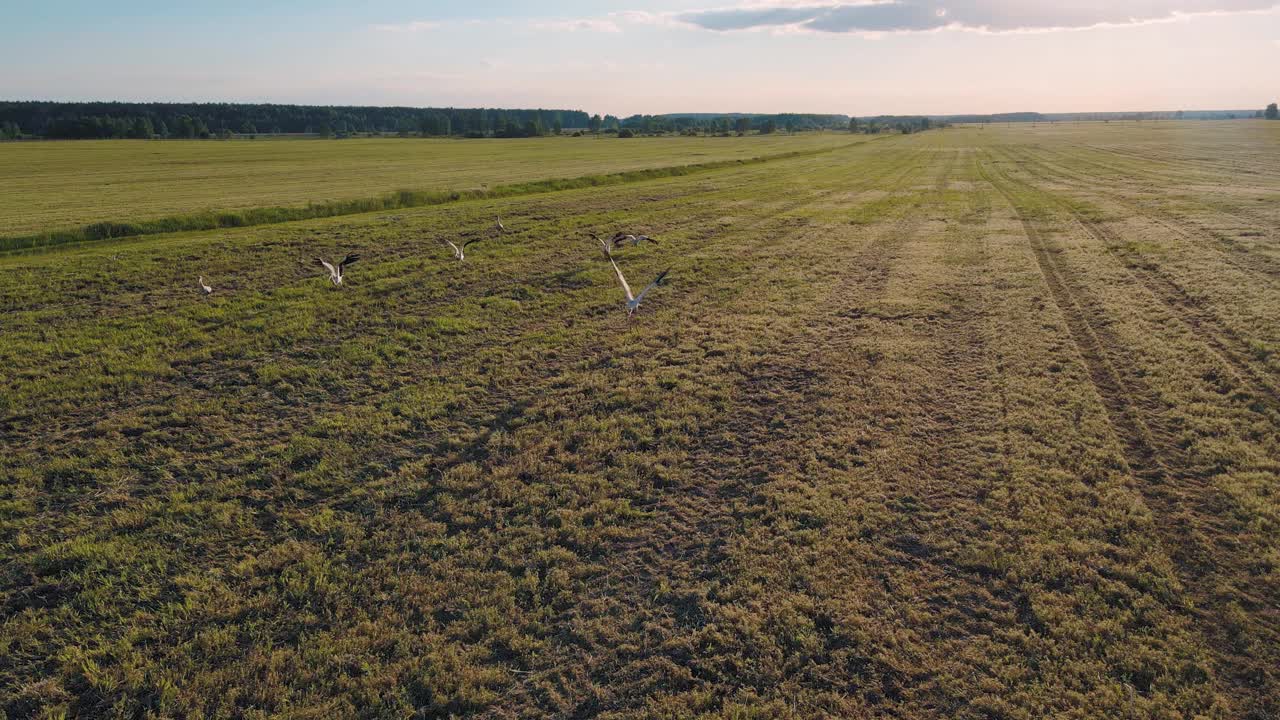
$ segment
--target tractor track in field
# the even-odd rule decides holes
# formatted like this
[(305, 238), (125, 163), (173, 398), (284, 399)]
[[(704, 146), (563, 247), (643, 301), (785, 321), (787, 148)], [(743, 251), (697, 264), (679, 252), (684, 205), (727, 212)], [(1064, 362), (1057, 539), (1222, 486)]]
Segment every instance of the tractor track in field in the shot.
[[(1022, 210), (1007, 184), (1014, 182), (998, 171), (982, 174), (1004, 197), (1017, 216), (1051, 295), (1066, 322), (1077, 350), (1104, 405), (1138, 491), (1152, 510), (1153, 520), (1191, 603), (1185, 608), (1208, 643), (1222, 679), (1231, 685), (1229, 696), (1249, 698), (1237, 704), (1236, 711), (1247, 708), (1239, 717), (1266, 718), (1280, 709), (1270, 693), (1275, 682), (1266, 680), (1265, 660), (1242, 658), (1223, 620), (1233, 600), (1217, 590), (1220, 577), (1250, 577), (1249, 558), (1242, 558), (1237, 547), (1222, 548), (1215, 538), (1230, 537), (1231, 528), (1224, 527), (1218, 513), (1225, 510), (1213, 489), (1187, 461), (1175, 443), (1176, 431), (1162, 421), (1163, 404), (1144, 387), (1133, 369), (1115, 363), (1124, 361), (1124, 343), (1109, 330), (1105, 322), (1090, 319), (1106, 317), (1099, 306), (1071, 282), (1054, 249)], [(1276, 637), (1279, 629), (1263, 624), (1254, 628)], [(1265, 604), (1266, 599), (1252, 598), (1252, 603)]]
[[(748, 512), (756, 487), (767, 480), (772, 457), (765, 450), (772, 442), (771, 419), (809, 405), (814, 394), (821, 391), (825, 371), (815, 359), (833, 344), (843, 327), (829, 320), (838, 320), (851, 287), (873, 292), (886, 284), (893, 252), (923, 220), (911, 207), (841, 264), (851, 270), (827, 295), (829, 302), (816, 303), (831, 318), (798, 323), (777, 342), (791, 348), (783, 358), (765, 360), (734, 395), (733, 406), (743, 411), (732, 413), (723, 426), (703, 433), (713, 439), (691, 453), (687, 461), (698, 484), (666, 488), (649, 513), (662, 518), (654, 534), (623, 541), (610, 551), (610, 579), (600, 586), (609, 588), (606, 595), (628, 597), (637, 609), (661, 601), (653, 617), (656, 623), (666, 610), (676, 617), (680, 632), (686, 632), (698, 622), (697, 602), (690, 594), (704, 583), (714, 582), (731, 536), (738, 530), (741, 513)], [(582, 717), (605, 710), (629, 708), (644, 700), (627, 691), (612, 699), (586, 698), (568, 714)], [(621, 686), (628, 686), (628, 658), (624, 653), (605, 664), (607, 673), (622, 675)], [(920, 168), (912, 161), (891, 183), (899, 191)], [(944, 186), (955, 159), (954, 155), (932, 187), (934, 194)], [(555, 685), (563, 689), (570, 679), (561, 677)], [(816, 327), (824, 328), (816, 336), (805, 331)], [(798, 364), (790, 360), (796, 357), (809, 359)], [(618, 686), (617, 677), (607, 685)]]
[[(1136, 179), (1149, 180), (1158, 180), (1168, 185), (1176, 185), (1187, 182), (1188, 176), (1197, 176), (1207, 182), (1221, 179), (1224, 174), (1238, 174), (1242, 171), (1215, 164), (1204, 163), (1192, 169), (1180, 173), (1175, 169), (1169, 168), (1163, 169), (1147, 168), (1136, 170), (1119, 163), (1129, 160), (1141, 160), (1149, 164), (1153, 162), (1170, 164), (1157, 156), (1148, 157), (1124, 152), (1113, 148), (1080, 144), (1068, 145), (1073, 153), (1071, 157), (1107, 171), (1114, 175), (1121, 175)], [(1095, 156), (1112, 157), (1110, 163)], [(1085, 157), (1082, 153), (1091, 153), (1094, 157)]]
[(1211, 168), (1227, 174), (1247, 174), (1280, 179), (1263, 164), (1252, 165), (1243, 163), (1239, 166), (1197, 159), (1186, 159), (1166, 154), (1158, 154), (1141, 151), (1129, 150), (1112, 146), (1087, 145), (1076, 146), (1105, 154), (1111, 154), (1146, 162), (1155, 161), (1168, 166), (1175, 175), (1171, 176), (1177, 182), (1184, 181), (1187, 174), (1195, 172), (1200, 168)]
[[(1209, 239), (1219, 245), (1223, 251), (1223, 259), (1229, 264), (1245, 272), (1257, 275), (1273, 283), (1280, 279), (1280, 262), (1259, 254), (1241, 242), (1220, 231), (1202, 226), (1194, 221), (1145, 206), (1114, 192), (1109, 199), (1135, 215), (1140, 216), (1186, 240)], [(1096, 191), (1096, 182), (1064, 167), (1056, 162), (1052, 163), (1026, 149), (1005, 148), (1006, 152), (1023, 159), (1022, 167), (1027, 168), (1033, 166), (1054, 173), (1062, 180), (1067, 180), (1078, 189)], [(1275, 221), (1253, 215), (1244, 210), (1226, 211), (1219, 208), (1211, 208), (1236, 220), (1242, 220), (1256, 229), (1270, 232)], [(1075, 159), (1101, 167), (1112, 169), (1096, 161), (1080, 158)], [(1047, 180), (1043, 172), (1027, 169), (1033, 174)], [(1132, 173), (1122, 172), (1129, 177), (1140, 177)]]
[(1123, 241), (1103, 223), (1089, 218), (1077, 210), (1068, 202), (1052, 194), (1006, 176), (1006, 180), (1019, 184), (1044, 196), (1064, 210), (1076, 223), (1124, 266), (1130, 274), (1171, 311), (1187, 329), (1209, 348), (1222, 361), (1233, 369), (1238, 385), (1250, 386), (1255, 401), (1271, 410), (1272, 423), (1280, 419), (1280, 387), (1270, 378), (1248, 361), (1249, 343), (1193, 297), (1180, 285), (1156, 267), (1140, 263), (1130, 254), (1122, 251)]
[(1139, 400), (1109, 359), (1104, 346), (1122, 347), (1121, 342), (1101, 324), (1096, 327), (1087, 317), (1100, 315), (1090, 309), (1078, 295), (1068, 287), (1063, 271), (1042, 235), (1025, 213), (1005, 184), (1011, 181), (1002, 175), (1003, 182), (995, 179), (995, 173), (983, 169), (983, 176), (1004, 198), (1017, 217), (1055, 304), (1061, 312), (1093, 383), (1107, 408), (1113, 425), (1117, 427), (1117, 434), (1138, 462), (1133, 463), (1135, 472), (1159, 465), (1155, 450), (1156, 442), (1150, 429), (1137, 412), (1140, 407), (1151, 407), (1154, 401), (1150, 397)]
[(1142, 264), (1117, 249), (1121, 242), (1115, 233), (1101, 223), (1088, 219), (1068, 206), (1063, 205), (1080, 226), (1093, 237), (1178, 318), (1197, 337), (1233, 368), (1241, 385), (1252, 385), (1254, 400), (1272, 410), (1274, 423), (1280, 416), (1280, 387), (1247, 360), (1249, 343), (1188, 293), (1185, 289), (1157, 268)]
[[(829, 320), (849, 316), (857, 308), (841, 308), (839, 300), (849, 296), (849, 290), (855, 287), (871, 296), (882, 292), (889, 278), (891, 256), (911, 231), (924, 221), (911, 213), (917, 205), (897, 219), (883, 235), (873, 238), (847, 264), (851, 270), (820, 306), (828, 309), (828, 320), (816, 320), (808, 325), (822, 327), (826, 330), (817, 339), (809, 340), (815, 350), (830, 346), (838, 340), (837, 326)], [(802, 397), (811, 388), (821, 371), (787, 362), (779, 362), (753, 376), (747, 385), (740, 404), (752, 408), (770, 408), (785, 404), (772, 399), (780, 394), (786, 397)], [(768, 437), (753, 437), (768, 424), (759, 417), (736, 416), (729, 423), (725, 435), (741, 439), (732, 446), (718, 447), (709, 450), (707, 455), (694, 463), (702, 473), (718, 473), (724, 457), (746, 457)], [(940, 192), (953, 169), (956, 158), (953, 154), (932, 188), (935, 193)], [(813, 353), (805, 352), (800, 355), (809, 358)]]
[[(1256, 212), (1246, 207), (1232, 206), (1227, 207), (1210, 201), (1195, 200), (1200, 207), (1239, 222), (1246, 226), (1250, 231), (1262, 233), (1268, 237), (1274, 237), (1276, 226), (1276, 219)], [(1155, 220), (1161, 218), (1180, 227), (1185, 224), (1196, 231), (1206, 233), (1227, 245), (1237, 252), (1251, 252), (1248, 248), (1240, 244), (1225, 233), (1197, 222), (1166, 212), (1157, 212), (1158, 218), (1138, 203), (1130, 201), (1128, 207)], [(1137, 171), (1107, 165), (1099, 161), (1073, 155), (1073, 158), (1133, 179), (1142, 180), (1146, 179)], [(1166, 177), (1167, 184), (1175, 187), (1186, 182), (1185, 176)], [(1220, 174), (1206, 177), (1206, 182), (1221, 182), (1223, 178)], [(1057, 168), (1062, 177), (1067, 177), (1067, 170), (1058, 164)], [(1076, 173), (1074, 177), (1077, 183), (1087, 183)], [(1051, 151), (1042, 148), (1046, 153)], [(1047, 167), (1041, 158), (1040, 162)]]

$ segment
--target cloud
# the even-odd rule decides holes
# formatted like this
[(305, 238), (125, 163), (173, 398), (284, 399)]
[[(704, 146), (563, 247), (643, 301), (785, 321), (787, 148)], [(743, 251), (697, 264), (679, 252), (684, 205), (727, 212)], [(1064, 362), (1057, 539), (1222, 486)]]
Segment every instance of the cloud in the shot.
[(622, 32), (625, 26), (661, 26), (689, 28), (688, 24), (677, 20), (673, 12), (655, 12), (635, 10), (609, 12), (605, 15), (595, 18), (535, 21), (529, 25), (535, 30), (569, 31)]
[(394, 24), (375, 24), (370, 27), (378, 31), (388, 32), (407, 33), (427, 31), (437, 29), (441, 27), (441, 23), (429, 21), (411, 21), (407, 22)]
[(881, 33), (933, 31), (946, 28), (1001, 32), (1058, 30), (1148, 23), (1195, 15), (1266, 11), (1280, 6), (1280, 0), (1091, 0), (1043, 2), (1031, 0), (865, 0), (852, 2), (755, 2), (735, 7), (691, 11), (674, 15), (675, 21), (700, 28), (720, 32), (786, 28), (829, 33)]
[(611, 19), (576, 19), (574, 20), (561, 20), (539, 21), (532, 23), (531, 27), (537, 30), (563, 31), (574, 32), (581, 31), (614, 33), (621, 32), (619, 25)]

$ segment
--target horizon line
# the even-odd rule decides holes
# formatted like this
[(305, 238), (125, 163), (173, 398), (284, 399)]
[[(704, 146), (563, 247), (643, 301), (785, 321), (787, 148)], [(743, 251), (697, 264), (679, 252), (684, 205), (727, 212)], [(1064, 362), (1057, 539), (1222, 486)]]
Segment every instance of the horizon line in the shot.
[(1249, 112), (1265, 109), (1266, 103), (1256, 108), (1206, 108), (1098, 110), (1052, 111), (1027, 110), (983, 112), (916, 113), (870, 113), (858, 115), (842, 112), (792, 111), (764, 112), (747, 112), (687, 111), (652, 113), (633, 113), (626, 115), (611, 113), (598, 113), (577, 108), (542, 106), (430, 105), (305, 103), (265, 101), (221, 100), (180, 101), (168, 100), (85, 100), (17, 99), (0, 98), (0, 103), (105, 104), (172, 105), (266, 105), (333, 108), (402, 108), (420, 110), (507, 110), (565, 112), (582, 112), (589, 115), (612, 116), (621, 119), (647, 115), (655, 117), (688, 115), (729, 116), (812, 115), (846, 116), (851, 118), (908, 117), (950, 118), (954, 117), (1035, 114), (1048, 116), (1055, 115), (1170, 113), (1184, 112), (1193, 113), (1216, 113)]

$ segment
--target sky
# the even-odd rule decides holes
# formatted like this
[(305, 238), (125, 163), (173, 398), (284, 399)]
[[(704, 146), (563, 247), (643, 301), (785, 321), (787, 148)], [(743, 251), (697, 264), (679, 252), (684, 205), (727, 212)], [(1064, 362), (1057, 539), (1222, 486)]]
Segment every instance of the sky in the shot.
[(809, 112), (866, 115), (1262, 108), (1280, 95), (1280, 0), (852, 0), (661, 0), (652, 3), (615, 0), (470, 1), (218, 0), (214, 2), (46, 0), (9, 5), (0, 24), (0, 99), (267, 102), (317, 104), (563, 108), (615, 114), (686, 112)]

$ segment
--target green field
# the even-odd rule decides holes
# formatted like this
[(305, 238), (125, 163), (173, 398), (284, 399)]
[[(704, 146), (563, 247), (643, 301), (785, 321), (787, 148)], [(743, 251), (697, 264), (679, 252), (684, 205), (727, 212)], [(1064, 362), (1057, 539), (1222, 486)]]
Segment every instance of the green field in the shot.
[(850, 142), (847, 134), (811, 134), (796, 137), (758, 136), (722, 138), (558, 138), (486, 142), (409, 138), (329, 140), (266, 139), (223, 141), (105, 141), (0, 143), (0, 237), (67, 229), (101, 221), (135, 221), (205, 211), (230, 211), (273, 206), (293, 206), (373, 197), (400, 190), (463, 190), (487, 186), (737, 159), (822, 148)]
[[(847, 135), (828, 152), (618, 185), (281, 224), (119, 241), (1, 259), (0, 528), (0, 708), (8, 717), (359, 718), (1207, 718), (1260, 720), (1280, 716), (1280, 122), (963, 127), (848, 145)], [(645, 231), (661, 241), (616, 253), (636, 287), (670, 267), (670, 277), (629, 320), (610, 266), (585, 232)], [(569, 141), (418, 143), (386, 140), (366, 147), (457, 147), (469, 152), (555, 153), (573, 175)], [(657, 167), (719, 140), (670, 139), (625, 147)], [(342, 191), (316, 180), (237, 191), (273, 203)], [(517, 161), (507, 155), (428, 175), (500, 183)], [(330, 287), (311, 258), (361, 253), (343, 288)], [(64, 216), (46, 213), (26, 227), (147, 209), (102, 202)], [(799, 139), (723, 145), (759, 157), (828, 141)], [(477, 237), (461, 264), (438, 241)], [(168, 144), (119, 143), (83, 151), (137, 153)], [(162, 212), (189, 211), (195, 201), (171, 196)], [(498, 211), (511, 232), (489, 234)]]

